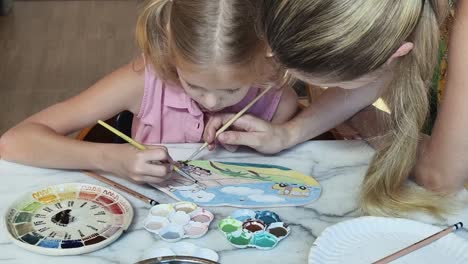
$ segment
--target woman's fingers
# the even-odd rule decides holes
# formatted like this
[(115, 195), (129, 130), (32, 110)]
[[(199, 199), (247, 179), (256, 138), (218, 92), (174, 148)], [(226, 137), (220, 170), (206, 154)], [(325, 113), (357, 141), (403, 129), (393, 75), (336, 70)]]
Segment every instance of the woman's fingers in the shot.
[(213, 116), (212, 116), (206, 124), (203, 137), (204, 141), (210, 144), (214, 144), (216, 139), (216, 132), (234, 116), (233, 114), (218, 114)]
[(260, 118), (249, 115), (244, 115), (237, 120), (233, 123), (232, 127), (236, 128), (236, 130), (239, 130), (251, 132), (267, 132), (271, 124), (267, 122)]
[[(224, 145), (232, 145), (225, 148), (231, 151), (235, 150), (233, 146), (237, 146), (242, 145), (250, 147), (264, 153), (275, 153), (282, 150), (286, 141), (284, 137), (287, 137), (287, 133), (285, 133), (285, 128), (279, 125), (273, 125), (259, 118), (249, 115), (244, 115), (234, 122), (229, 129), (219, 135), (217, 141)], [(205, 141), (209, 143), (209, 149), (212, 150), (216, 142), (215, 134), (217, 130), (229, 121), (233, 115), (225, 114), (213, 116), (207, 124), (204, 137)]]
[(238, 147), (237, 145), (222, 144), (222, 145), (226, 150), (230, 152), (234, 152), (237, 151)]
[(216, 148), (216, 144), (212, 143), (213, 144), (208, 144), (208, 147), (209, 151), (212, 151)]
[(262, 139), (262, 135), (258, 133), (254, 132), (228, 131), (221, 134), (218, 138), (219, 142), (223, 144), (224, 145), (242, 145), (250, 147), (255, 148), (261, 145)]

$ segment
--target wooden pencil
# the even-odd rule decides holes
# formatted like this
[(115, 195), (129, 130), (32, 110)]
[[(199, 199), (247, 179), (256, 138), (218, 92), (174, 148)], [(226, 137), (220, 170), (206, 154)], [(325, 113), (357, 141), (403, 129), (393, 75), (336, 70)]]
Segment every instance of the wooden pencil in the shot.
[(459, 221), (459, 223), (453, 225), (446, 228), (439, 232), (432, 235), (413, 244), (394, 253), (375, 262), (372, 263), (374, 264), (385, 264), (395, 260), (414, 251), (419, 249), (451, 233), (463, 227), (463, 223)]
[(97, 173), (90, 171), (83, 171), (85, 174), (98, 180), (114, 187), (131, 195), (138, 199), (143, 201), (153, 206), (159, 204), (159, 202), (129, 188), (116, 182), (109, 179)]

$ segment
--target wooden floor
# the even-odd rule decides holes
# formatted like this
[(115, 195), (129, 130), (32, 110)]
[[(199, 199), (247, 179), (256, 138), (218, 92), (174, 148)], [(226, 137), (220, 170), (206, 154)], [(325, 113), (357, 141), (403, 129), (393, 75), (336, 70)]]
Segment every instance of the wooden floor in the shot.
[(76, 94), (85, 89), (107, 73), (125, 63), (138, 54), (134, 39), (134, 26), (136, 18), (136, 1), (87, 1), (18, 1), (14, 3), (13, 12), (8, 16), (0, 18), (0, 134), (23, 119), (47, 106)]

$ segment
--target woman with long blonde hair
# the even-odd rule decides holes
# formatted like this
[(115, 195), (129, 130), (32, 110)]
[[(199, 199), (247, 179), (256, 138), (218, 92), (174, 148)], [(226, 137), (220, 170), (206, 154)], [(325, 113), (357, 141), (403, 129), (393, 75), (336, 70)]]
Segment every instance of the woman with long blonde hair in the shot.
[[(266, 40), (276, 61), (289, 71), (291, 75), (306, 82), (328, 88), (315, 102), (292, 120), (282, 125), (270, 125), (248, 116), (238, 120), (236, 126), (249, 132), (228, 131), (218, 137), (220, 143), (247, 145), (263, 152), (274, 153), (319, 135), (349, 118), (382, 96), (390, 109), (385, 132), (379, 139), (379, 145), (371, 162), (362, 186), (361, 207), (367, 213), (377, 215), (396, 215), (407, 211), (422, 210), (439, 215), (447, 210), (444, 196), (429, 192), (416, 186), (407, 184), (407, 180), (412, 171), (417, 158), (421, 129), (426, 119), (428, 104), (427, 91), (437, 59), (439, 38), (439, 23), (445, 18), (447, 2), (432, 0), (375, 0), (263, 0), (258, 2), (259, 18), (258, 29), (260, 37)], [(205, 137), (210, 142), (214, 141), (213, 131), (228, 119), (228, 115), (220, 115), (212, 120)]]

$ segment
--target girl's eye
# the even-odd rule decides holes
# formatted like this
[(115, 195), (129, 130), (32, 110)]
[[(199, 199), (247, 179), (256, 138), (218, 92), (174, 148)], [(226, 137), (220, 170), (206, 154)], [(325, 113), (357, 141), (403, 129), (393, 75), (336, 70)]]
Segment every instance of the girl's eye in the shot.
[(233, 94), (239, 91), (241, 89), (235, 89), (233, 90), (227, 90), (225, 91), (229, 94)]

